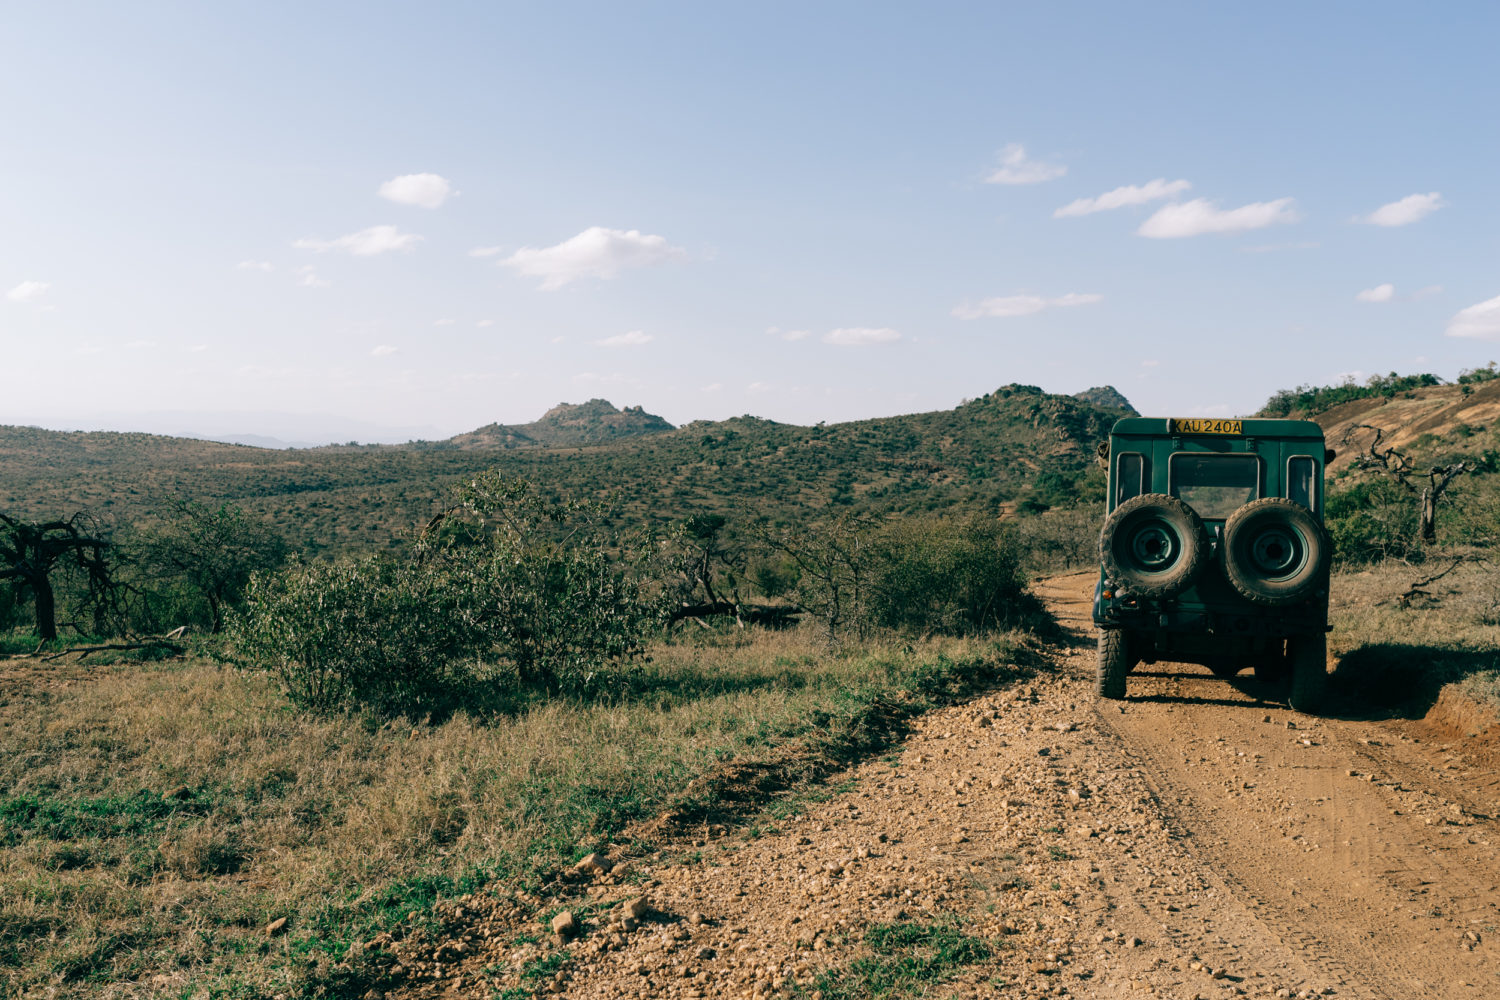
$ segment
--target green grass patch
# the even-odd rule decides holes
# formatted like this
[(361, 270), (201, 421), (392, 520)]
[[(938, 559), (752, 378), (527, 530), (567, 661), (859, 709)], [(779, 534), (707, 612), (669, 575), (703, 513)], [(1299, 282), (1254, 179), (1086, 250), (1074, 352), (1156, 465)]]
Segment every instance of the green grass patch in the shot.
[(805, 994), (820, 990), (825, 1000), (901, 998), (923, 996), (967, 967), (988, 960), (992, 953), (990, 945), (982, 939), (965, 933), (960, 919), (951, 915), (930, 923), (902, 923), (873, 925), (866, 930), (863, 942), (869, 953), (840, 968), (822, 972)]

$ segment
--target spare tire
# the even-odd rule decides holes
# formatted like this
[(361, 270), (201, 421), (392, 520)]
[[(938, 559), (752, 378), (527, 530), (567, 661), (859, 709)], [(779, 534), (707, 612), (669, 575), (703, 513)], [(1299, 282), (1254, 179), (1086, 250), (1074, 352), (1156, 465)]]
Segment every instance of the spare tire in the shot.
[(1140, 597), (1163, 598), (1174, 596), (1191, 585), (1207, 562), (1210, 545), (1204, 525), (1195, 512), (1178, 498), (1163, 494), (1150, 493), (1134, 497), (1119, 505), (1106, 519), (1100, 538), (1101, 563), (1108, 579), (1118, 588)]
[(1269, 606), (1281, 606), (1306, 600), (1324, 586), (1331, 557), (1331, 542), (1322, 526), (1308, 509), (1288, 499), (1269, 497), (1250, 502), (1234, 512), (1225, 523), (1223, 541), (1226, 575), (1236, 591), (1253, 603)]

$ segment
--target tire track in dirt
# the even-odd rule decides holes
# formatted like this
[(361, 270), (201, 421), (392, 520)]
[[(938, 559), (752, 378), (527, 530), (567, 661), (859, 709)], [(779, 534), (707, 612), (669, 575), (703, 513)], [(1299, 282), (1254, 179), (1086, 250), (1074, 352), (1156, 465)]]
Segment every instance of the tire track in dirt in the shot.
[[(1195, 858), (1255, 912), (1256, 920), (1311, 964), (1338, 978), (1341, 996), (1500, 996), (1500, 971), (1484, 943), (1500, 922), (1500, 855), (1495, 849), (1493, 810), (1481, 801), (1494, 789), (1498, 774), (1490, 763), (1448, 754), (1440, 768), (1416, 730), (1430, 728), (1425, 722), (1314, 718), (1293, 713), (1247, 675), (1227, 683), (1197, 665), (1155, 664), (1130, 676), (1125, 703), (1100, 704), (1100, 717), (1150, 776), (1164, 811), (1182, 825)], [(1067, 617), (1086, 616), (1094, 578), (1089, 575), (1054, 582), (1050, 603)]]

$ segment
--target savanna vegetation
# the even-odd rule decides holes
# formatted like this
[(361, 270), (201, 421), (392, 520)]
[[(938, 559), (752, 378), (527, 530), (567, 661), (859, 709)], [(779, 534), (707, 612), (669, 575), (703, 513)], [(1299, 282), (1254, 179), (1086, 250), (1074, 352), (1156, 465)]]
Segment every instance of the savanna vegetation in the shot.
[[(1048, 621), (1026, 587), (1030, 576), (1094, 563), (1103, 479), (1093, 449), (1122, 411), (1107, 393), (1083, 400), (1010, 385), (952, 410), (809, 429), (746, 417), (667, 430), (639, 412), (570, 407), (550, 423), (485, 429), (449, 442), (284, 452), (161, 438), (0, 430), (0, 652), (51, 655), (72, 646), (127, 646), (52, 660), (29, 654), (0, 661), (0, 969), (12, 992), (88, 996), (134, 991), (186, 996), (362, 995), (386, 974), (358, 946), (379, 932), (430, 920), (434, 901), (480, 890), (537, 889), (583, 852), (644, 838), (647, 818), (732, 816), (738, 804), (721, 777), (754, 770), (760, 795), (794, 788), (895, 740), (911, 715), (1039, 666)], [(1338, 552), (1335, 648), (1342, 676), (1387, 676), (1419, 649), (1437, 668), (1420, 681), (1494, 698), (1500, 618), (1485, 572), (1500, 509), (1500, 422), (1445, 424), (1393, 447), (1368, 413), (1347, 440), (1325, 504)], [(973, 960), (962, 928), (873, 929), (871, 975), (905, 976), (911, 953), (939, 956), (930, 979)], [(1391, 376), (1363, 386), (1281, 392), (1266, 410), (1297, 416), (1433, 389), (1428, 376)], [(47, 637), (37, 615), (41, 581), (50, 589), (57, 636)], [(1489, 392), (1494, 366), (1464, 374), (1476, 399)], [(28, 559), (38, 538), (59, 543), (49, 563)], [(853, 988), (830, 978), (828, 996)]]

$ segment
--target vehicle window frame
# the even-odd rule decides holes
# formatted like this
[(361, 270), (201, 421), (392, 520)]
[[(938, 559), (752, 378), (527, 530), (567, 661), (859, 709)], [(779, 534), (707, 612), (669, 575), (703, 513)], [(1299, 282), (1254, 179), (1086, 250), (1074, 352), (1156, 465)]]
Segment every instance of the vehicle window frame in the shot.
[(1291, 499), (1296, 502), (1290, 495), (1294, 478), (1292, 472), (1293, 462), (1305, 461), (1311, 466), (1310, 483), (1310, 497), (1311, 503), (1307, 505), (1309, 510), (1315, 513), (1320, 511), (1322, 496), (1322, 477), (1319, 473), (1319, 465), (1316, 457), (1308, 454), (1296, 454), (1288, 456), (1286, 463), (1286, 468), (1284, 474), (1284, 493), (1288, 494), (1287, 499)]
[[(1266, 464), (1262, 456), (1257, 452), (1237, 451), (1230, 452), (1179, 450), (1170, 453), (1168, 457), (1167, 488), (1169, 495), (1182, 499), (1179, 494), (1176, 461), (1179, 456), (1188, 458), (1199, 459), (1223, 460), (1230, 459), (1244, 462), (1251, 459), (1254, 463), (1256, 474), (1254, 494), (1251, 500), (1265, 497), (1266, 476), (1265, 472)], [(1223, 517), (1207, 517), (1200, 511), (1196, 511), (1203, 520), (1223, 521), (1227, 519), (1227, 515)]]
[[(1118, 453), (1114, 458), (1111, 499), (1111, 510), (1132, 497), (1149, 492), (1149, 466), (1146, 454), (1141, 451), (1132, 450)], [(1133, 457), (1139, 460), (1139, 475), (1135, 493), (1128, 497), (1121, 496), (1121, 483), (1120, 478), (1122, 462), (1127, 457)]]

